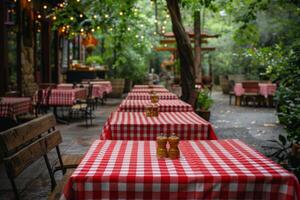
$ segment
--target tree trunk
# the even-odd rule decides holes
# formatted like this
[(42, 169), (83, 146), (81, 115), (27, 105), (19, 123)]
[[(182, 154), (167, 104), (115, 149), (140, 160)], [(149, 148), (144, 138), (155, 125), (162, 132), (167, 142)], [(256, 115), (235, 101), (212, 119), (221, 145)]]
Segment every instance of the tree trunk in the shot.
[(180, 60), (180, 65), (181, 67), (180, 72), (181, 76), (182, 96), (182, 100), (187, 102), (191, 102), (193, 100), (194, 96), (194, 76), (193, 72), (194, 66), (193, 54), (192, 49), (189, 38), (184, 28), (182, 23), (180, 11), (179, 4), (178, 0), (166, 0), (167, 2), (167, 6), (171, 17), (172, 23), (172, 28), (176, 39), (178, 52)]
[(195, 70), (195, 74), (196, 82), (199, 83), (199, 82), (202, 83), (202, 76), (201, 59), (201, 24), (200, 11), (195, 11), (194, 14), (194, 27), (195, 39), (194, 54)]

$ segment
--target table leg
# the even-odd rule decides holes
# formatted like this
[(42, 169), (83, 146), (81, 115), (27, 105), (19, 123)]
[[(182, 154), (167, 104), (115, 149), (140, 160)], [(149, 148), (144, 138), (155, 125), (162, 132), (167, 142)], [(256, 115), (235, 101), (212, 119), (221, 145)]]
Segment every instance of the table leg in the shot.
[(236, 102), (235, 102), (237, 106), (241, 106), (241, 96), (236, 96)]

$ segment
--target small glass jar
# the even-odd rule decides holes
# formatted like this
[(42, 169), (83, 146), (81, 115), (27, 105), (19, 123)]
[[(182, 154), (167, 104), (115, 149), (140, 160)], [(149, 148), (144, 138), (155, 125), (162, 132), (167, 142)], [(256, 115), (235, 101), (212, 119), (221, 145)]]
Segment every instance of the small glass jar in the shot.
[(145, 108), (145, 112), (147, 117), (151, 117), (152, 115), (152, 105), (146, 105)]
[(178, 147), (180, 139), (179, 138), (179, 137), (174, 134), (168, 138), (168, 140), (170, 147), (168, 153), (168, 154), (171, 160), (172, 159), (178, 159), (180, 156), (180, 152)]
[(158, 104), (153, 104), (152, 107), (152, 116), (153, 116), (157, 117), (159, 114), (159, 108)]

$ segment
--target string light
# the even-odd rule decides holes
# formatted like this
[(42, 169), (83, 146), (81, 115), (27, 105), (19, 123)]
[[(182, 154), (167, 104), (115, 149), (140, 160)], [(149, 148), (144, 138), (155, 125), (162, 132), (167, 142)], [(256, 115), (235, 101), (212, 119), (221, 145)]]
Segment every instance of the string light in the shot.
[(73, 21), (74, 19), (73, 15), (72, 17), (71, 15), (70, 20)]
[(44, 5), (43, 8), (46, 9), (47, 9), (47, 5)]
[(140, 36), (137, 35), (134, 37), (138, 38)]
[(78, 15), (80, 16), (81, 19), (83, 16), (83, 14)]
[(91, 29), (92, 32), (96, 32), (95, 31), (94, 27), (93, 29)]
[(82, 28), (79, 30), (82, 32), (85, 30)]
[(105, 18), (109, 18), (109, 15), (107, 14), (106, 13)]
[(94, 15), (93, 18), (96, 19), (97, 17), (97, 15)]
[(122, 16), (123, 14), (123, 12), (120, 12), (119, 15)]
[(26, 1), (30, 3), (31, 1), (32, 0), (28, 0)]
[(38, 19), (41, 19), (42, 16), (39, 14), (37, 16)]
[(77, 2), (80, 2), (80, 0), (77, 0)]
[(144, 36), (141, 36), (141, 39), (144, 39)]
[(55, 16), (53, 16), (52, 19), (55, 20), (58, 18)]
[(100, 26), (97, 26), (98, 31), (100, 28)]
[(126, 29), (129, 31), (132, 29), (129, 27)]
[(157, 35), (157, 32), (152, 33), (155, 35)]

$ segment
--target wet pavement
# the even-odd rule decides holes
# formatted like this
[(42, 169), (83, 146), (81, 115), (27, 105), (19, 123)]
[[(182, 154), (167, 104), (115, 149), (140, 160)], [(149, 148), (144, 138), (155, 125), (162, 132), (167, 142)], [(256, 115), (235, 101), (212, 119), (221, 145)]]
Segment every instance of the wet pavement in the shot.
[[(214, 92), (212, 95), (215, 103), (212, 109), (211, 120), (216, 133), (219, 139), (236, 138), (240, 139), (251, 146), (255, 148), (266, 155), (267, 150), (261, 147), (262, 145), (266, 145), (266, 140), (271, 139), (276, 139), (280, 133), (284, 132), (283, 128), (278, 124), (274, 109), (270, 108), (240, 107), (229, 105), (228, 97), (218, 92)], [(96, 117), (93, 121), (93, 126), (86, 128), (83, 121), (73, 122), (68, 125), (58, 125), (57, 127), (61, 132), (63, 138), (63, 142), (60, 146), (62, 154), (83, 154), (89, 147), (94, 140), (99, 138), (103, 125), (111, 112), (115, 110), (121, 101), (121, 99), (108, 99), (106, 105), (99, 106), (95, 112)], [(46, 199), (50, 191), (50, 180), (44, 160), (42, 158), (24, 171), (16, 180), (17, 188), (18, 188), (21, 199), (35, 200)], [(1, 163), (0, 168), (0, 199), (13, 199), (13, 194), (10, 183), (5, 172), (3, 165)], [(56, 160), (56, 153), (54, 150), (49, 156), (52, 161)], [(61, 179), (61, 172), (56, 172), (56, 180)]]

